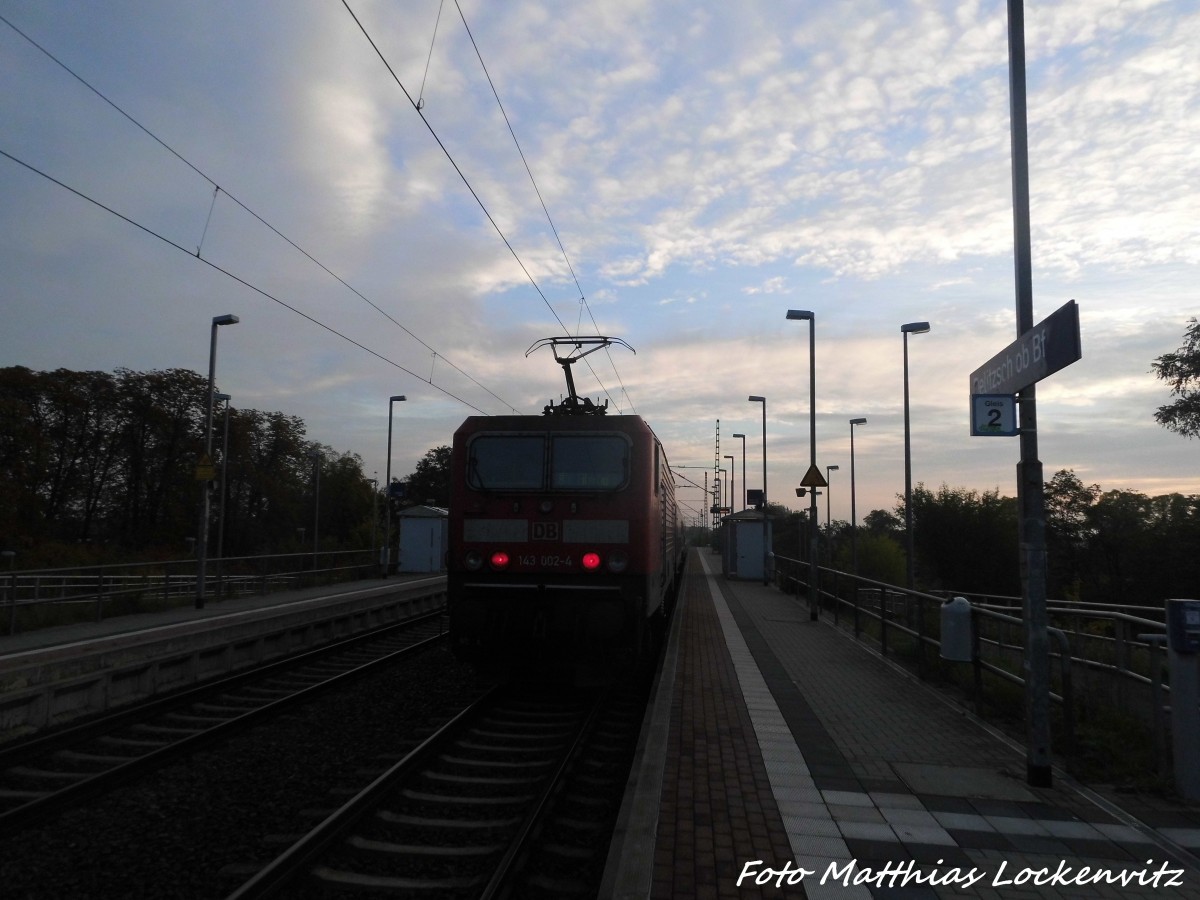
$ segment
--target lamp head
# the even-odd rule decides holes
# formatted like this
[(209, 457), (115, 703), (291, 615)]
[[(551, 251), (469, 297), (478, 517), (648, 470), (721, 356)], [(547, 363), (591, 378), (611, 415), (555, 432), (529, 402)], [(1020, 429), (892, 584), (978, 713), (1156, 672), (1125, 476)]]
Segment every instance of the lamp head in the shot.
[(830, 465), (826, 466), (826, 468), (827, 472), (832, 471), (839, 470), (839, 466), (837, 465)]
[(396, 395), (390, 397), (389, 402), (406, 401), (406, 395)]
[(735, 438), (740, 438), (744, 440), (746, 437), (746, 435), (741, 433), (735, 433), (731, 436)]
[(868, 419), (861, 417), (849, 420), (850, 426), (866, 424)]
[(748, 397), (748, 402), (761, 402), (765, 403), (766, 398), (761, 396), (752, 395)]
[(215, 326), (220, 326), (233, 324), (237, 324), (240, 320), (238, 316), (230, 314), (214, 317), (211, 322)]
[(785, 317), (789, 320), (800, 320), (815, 321), (815, 316), (813, 312), (808, 310), (788, 310)]
[(930, 329), (930, 322), (913, 322), (901, 326), (902, 333), (927, 333)]

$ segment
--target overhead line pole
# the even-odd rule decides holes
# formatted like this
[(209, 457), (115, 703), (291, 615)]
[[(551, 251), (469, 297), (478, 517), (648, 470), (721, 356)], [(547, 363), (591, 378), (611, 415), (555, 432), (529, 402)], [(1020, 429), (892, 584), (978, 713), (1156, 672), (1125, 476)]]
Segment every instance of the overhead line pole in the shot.
[[(1046, 601), (1046, 558), (1043, 466), (1038, 456), (1035, 387), (1032, 383), (1018, 392), (1019, 415), (1020, 461), (1017, 467), (1023, 618), (1025, 626), (1025, 703), (1027, 734), (1027, 782), (1033, 786), (1049, 787), (1052, 783), (1052, 763), (1049, 718), (1049, 646)], [(1016, 329), (1018, 338), (1034, 328), (1033, 310), (1025, 60), (1023, 17), (1023, 0), (1008, 0), (1008, 26), (1015, 276), (1016, 288)]]

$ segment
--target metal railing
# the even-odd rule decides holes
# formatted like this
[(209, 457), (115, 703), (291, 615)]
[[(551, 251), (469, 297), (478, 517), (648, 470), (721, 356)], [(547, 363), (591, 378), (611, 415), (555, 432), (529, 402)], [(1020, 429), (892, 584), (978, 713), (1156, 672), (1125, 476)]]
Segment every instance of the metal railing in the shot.
[[(1055, 671), (1050, 690), (1051, 700), (1059, 710), (1065, 755), (1075, 752), (1077, 721), (1091, 710), (1117, 709), (1129, 714), (1150, 732), (1160, 773), (1168, 770), (1165, 706), (1169, 689), (1161, 676), (1164, 665), (1165, 614), (1162, 609), (1051, 601), (1047, 609), (1053, 646), (1050, 652)], [(1022, 686), (1024, 635), (1020, 598), (940, 591), (936, 594), (914, 591), (826, 567), (819, 567), (818, 601), (822, 609), (832, 613), (836, 625), (846, 625), (860, 641), (868, 632), (884, 655), (895, 652), (889, 645), (906, 639), (918, 675), (925, 678), (930, 672), (929, 648), (941, 649), (941, 605), (952, 596), (965, 596), (971, 603), (972, 630), (971, 699), (982, 717), (985, 701), (985, 673), (1000, 681)], [(808, 590), (808, 563), (776, 554), (776, 582), (783, 591), (795, 591), (803, 604)]]
[[(0, 602), (7, 613), (7, 634), (58, 625), (183, 606), (195, 602), (198, 560), (191, 558), (152, 562), (9, 571), (0, 575)], [(219, 601), (371, 577), (381, 574), (377, 549), (345, 551), (312, 552), (224, 558), (210, 561), (210, 571), (206, 578), (205, 599)]]

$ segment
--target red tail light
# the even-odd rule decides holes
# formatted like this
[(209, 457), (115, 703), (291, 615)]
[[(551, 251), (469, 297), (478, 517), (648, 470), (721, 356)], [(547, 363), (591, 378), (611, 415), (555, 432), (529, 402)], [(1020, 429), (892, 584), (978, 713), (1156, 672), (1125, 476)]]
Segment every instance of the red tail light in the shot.
[(601, 559), (598, 553), (592, 552), (584, 553), (581, 560), (584, 570), (593, 571), (599, 568), (601, 564)]
[(490, 557), (490, 564), (495, 569), (503, 569), (507, 568), (510, 562), (510, 557), (508, 553), (504, 551), (494, 551)]

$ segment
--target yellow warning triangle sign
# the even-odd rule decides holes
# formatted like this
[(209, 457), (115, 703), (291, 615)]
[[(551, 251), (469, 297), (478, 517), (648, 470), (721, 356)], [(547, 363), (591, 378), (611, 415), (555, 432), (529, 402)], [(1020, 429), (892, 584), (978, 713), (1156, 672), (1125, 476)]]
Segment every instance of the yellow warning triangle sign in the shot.
[(818, 467), (814, 463), (808, 469), (801, 482), (801, 486), (809, 488), (827, 487), (828, 483), (821, 473)]

